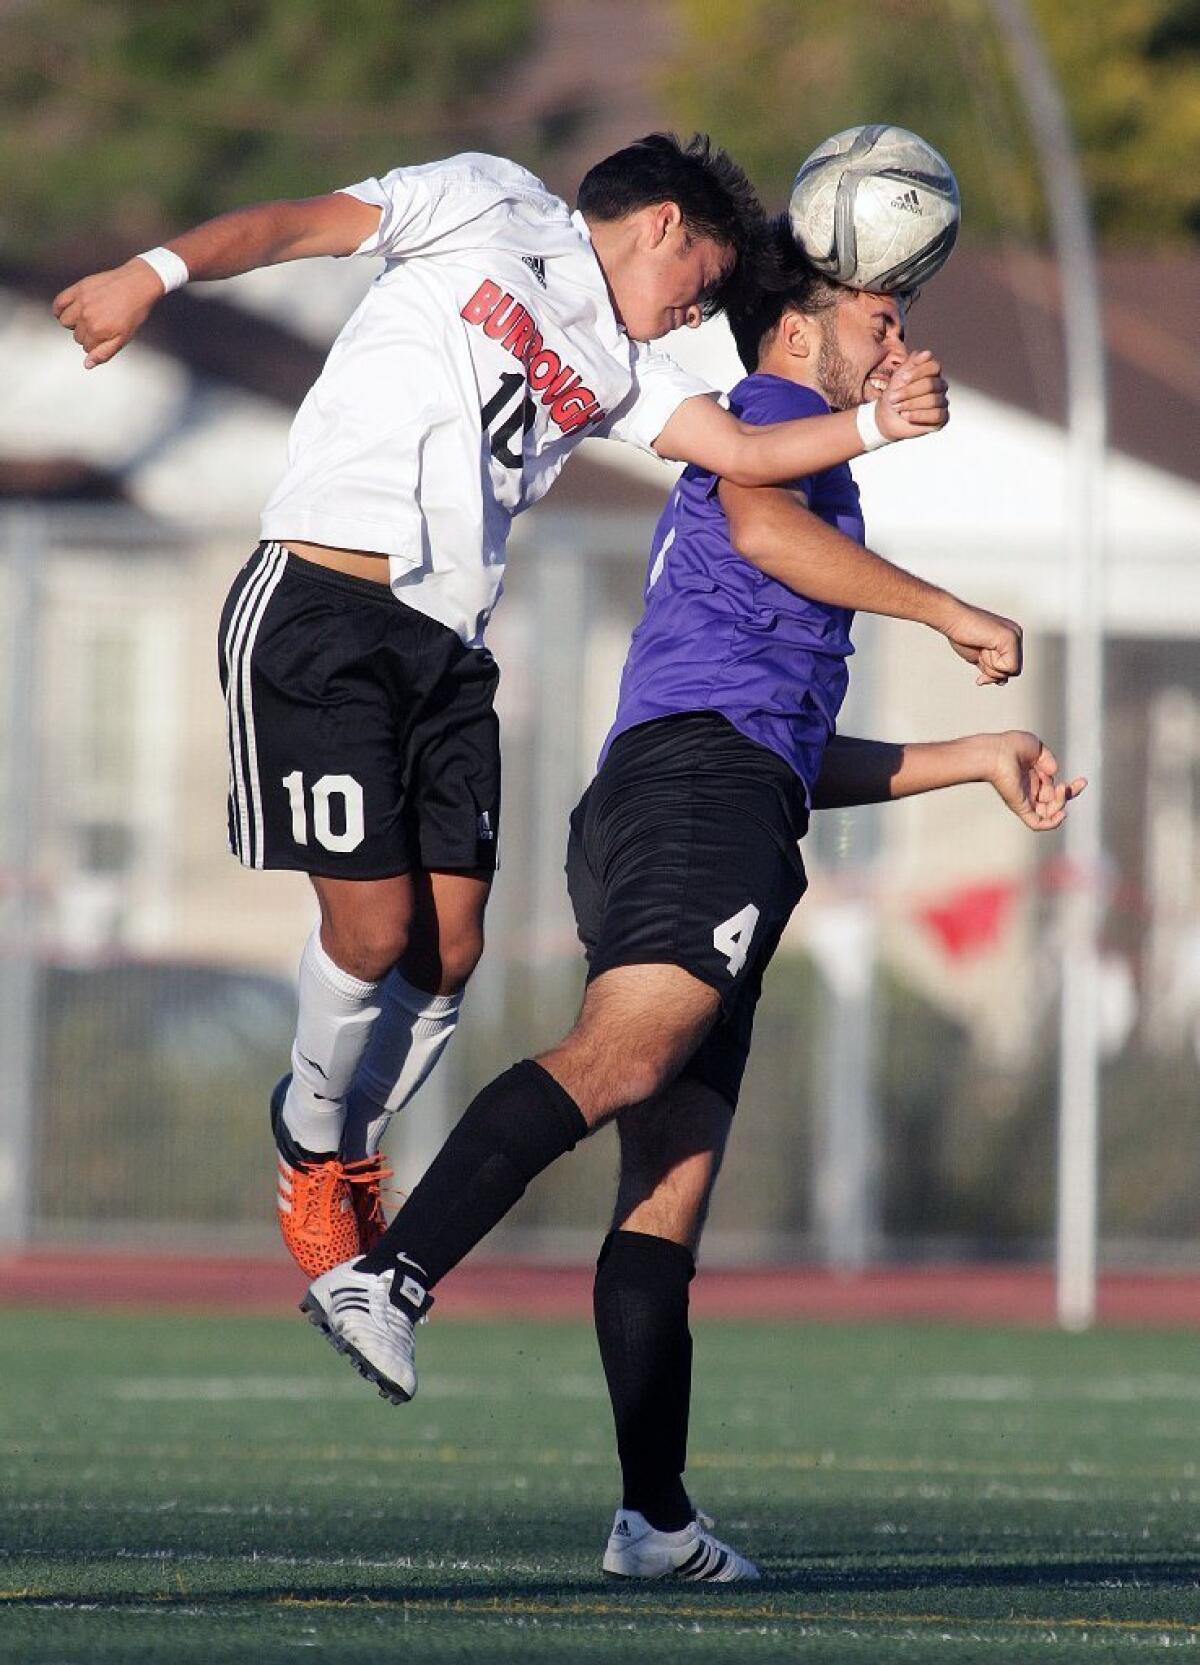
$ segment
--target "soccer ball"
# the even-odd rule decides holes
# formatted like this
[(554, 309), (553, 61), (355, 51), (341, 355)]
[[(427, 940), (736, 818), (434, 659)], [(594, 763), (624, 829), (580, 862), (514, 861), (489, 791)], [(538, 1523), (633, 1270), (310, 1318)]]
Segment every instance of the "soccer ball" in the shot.
[(957, 238), (960, 216), (959, 192), (954, 175), (944, 158), (922, 138), (895, 125), (871, 124), (850, 128), (823, 141), (804, 162), (795, 179), (788, 210), (793, 233), (814, 266), (831, 280), (859, 290), (894, 292), (912, 290), (933, 277), (948, 257)]

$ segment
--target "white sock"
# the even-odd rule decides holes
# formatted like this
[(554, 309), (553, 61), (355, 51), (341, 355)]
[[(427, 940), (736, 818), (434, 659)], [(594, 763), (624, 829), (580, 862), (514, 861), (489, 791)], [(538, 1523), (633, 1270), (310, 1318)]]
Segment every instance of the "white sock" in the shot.
[(289, 1134), (305, 1150), (316, 1155), (339, 1150), (348, 1090), (380, 1012), (377, 982), (362, 981), (339, 968), (323, 948), (317, 926), (305, 945), (299, 968), (299, 1012), (292, 1054), (292, 1079), (283, 1107), (283, 1120)]
[(349, 1093), (342, 1144), (343, 1159), (354, 1160), (375, 1154), (392, 1115), (411, 1100), (435, 1067), (455, 1028), (463, 994), (431, 995), (412, 986), (394, 969), (382, 985), (381, 1012)]

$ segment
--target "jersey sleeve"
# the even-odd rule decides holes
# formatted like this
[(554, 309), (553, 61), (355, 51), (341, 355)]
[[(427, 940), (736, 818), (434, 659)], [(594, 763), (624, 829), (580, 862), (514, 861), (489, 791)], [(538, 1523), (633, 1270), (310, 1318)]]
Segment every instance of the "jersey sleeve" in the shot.
[(647, 344), (638, 344), (633, 363), (633, 387), (625, 399), (593, 432), (599, 436), (628, 443), (653, 454), (654, 443), (675, 411), (687, 399), (697, 396), (718, 397), (716, 391), (705, 382), (683, 370), (669, 356)]
[(381, 209), (380, 222), (352, 254), (398, 259), (442, 249), (470, 246), (480, 240), (481, 223), (518, 198), (531, 202), (550, 199), (538, 180), (515, 164), (469, 152), (444, 162), (394, 168), (389, 173), (340, 188), (341, 192)]
[[(752, 373), (733, 389), (730, 396), (730, 408), (741, 421), (758, 426), (767, 426), (830, 413), (830, 407), (820, 395), (806, 386), (788, 382), (774, 376)], [(786, 489), (802, 492), (811, 504), (818, 476), (810, 474), (779, 483)]]

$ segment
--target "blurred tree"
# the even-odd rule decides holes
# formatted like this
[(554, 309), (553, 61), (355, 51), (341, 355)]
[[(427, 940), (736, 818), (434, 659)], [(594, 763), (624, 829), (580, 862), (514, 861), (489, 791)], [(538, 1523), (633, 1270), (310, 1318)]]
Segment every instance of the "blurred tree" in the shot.
[(169, 230), (251, 200), (312, 194), (393, 166), (484, 143), (502, 109), (495, 94), (500, 76), (527, 45), (536, 21), (536, 0), (401, 0), (393, 5), (367, 0), (86, 0), (0, 4), (0, 177), (0, 245), (6, 254), (46, 259), (88, 246), (93, 254), (156, 241)]
[[(822, 136), (873, 118), (895, 122), (921, 132), (953, 161), (967, 203), (966, 234), (1022, 231), (1040, 222), (1041, 202), (1021, 105), (985, 0), (790, 0), (678, 0), (681, 23), (678, 54), (665, 88), (677, 123), (712, 130), (748, 168), (771, 204), (781, 207), (798, 163)], [(1200, 236), (1200, 0), (1030, 0), (1052, 64), (1061, 80), (1082, 152), (1099, 228), (1108, 239), (1160, 243)]]

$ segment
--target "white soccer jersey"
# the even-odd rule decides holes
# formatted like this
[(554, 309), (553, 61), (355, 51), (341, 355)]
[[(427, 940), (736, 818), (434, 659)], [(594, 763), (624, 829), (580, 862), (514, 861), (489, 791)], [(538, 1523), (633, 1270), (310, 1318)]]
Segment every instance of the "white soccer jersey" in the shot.
[(478, 644), (501, 588), (511, 517), (543, 497), (579, 440), (595, 431), (649, 449), (681, 401), (713, 390), (680, 369), (667, 355), (630, 341), (618, 324), (584, 221), (526, 170), (498, 157), (466, 153), (443, 162), (401, 169), (347, 188), (349, 194), (381, 208), (380, 224), (355, 253), (386, 257), (387, 264), (335, 342), (321, 374), (298, 411), (289, 440), (289, 468), (262, 515), (263, 539), (301, 541), (388, 554), (392, 590), (402, 601), (453, 628), (467, 644)]

